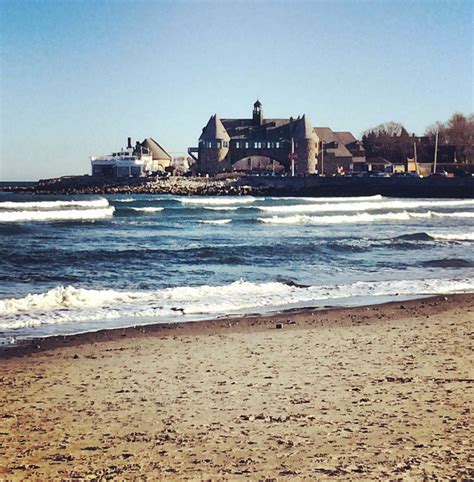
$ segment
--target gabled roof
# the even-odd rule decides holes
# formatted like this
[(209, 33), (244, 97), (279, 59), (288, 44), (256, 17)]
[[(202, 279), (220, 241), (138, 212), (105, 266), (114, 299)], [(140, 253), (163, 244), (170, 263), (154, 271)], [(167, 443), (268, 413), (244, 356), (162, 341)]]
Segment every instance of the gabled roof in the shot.
[(149, 149), (154, 159), (166, 159), (171, 161), (172, 157), (157, 141), (152, 138), (145, 138), (141, 145)]
[(327, 149), (330, 149), (333, 154), (338, 157), (352, 157), (351, 153), (344, 144), (338, 137), (330, 128), (324, 127), (318, 127), (313, 129), (316, 134), (318, 139), (318, 140), (323, 142), (324, 144), (328, 144), (337, 143), (337, 147), (333, 147), (327, 146)]
[(338, 139), (342, 142), (347, 146), (347, 145), (357, 141), (357, 140), (353, 135), (351, 132), (345, 131), (343, 132), (334, 132)]
[(205, 141), (220, 140), (229, 141), (230, 137), (220, 119), (215, 113), (209, 120), (200, 137), (199, 140)]

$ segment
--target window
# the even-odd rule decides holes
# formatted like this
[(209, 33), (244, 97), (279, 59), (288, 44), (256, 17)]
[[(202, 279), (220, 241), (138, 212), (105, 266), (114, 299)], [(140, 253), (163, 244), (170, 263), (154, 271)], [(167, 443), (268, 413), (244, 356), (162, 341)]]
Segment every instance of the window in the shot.
[(227, 141), (223, 141), (223, 147), (229, 147), (229, 142)]
[(271, 147), (271, 142), (267, 142), (267, 148), (270, 149)]
[(240, 147), (240, 142), (236, 142), (235, 145), (235, 146), (238, 150)]
[(275, 145), (275, 146), (278, 150), (280, 147), (280, 142), (276, 142)]
[(222, 142), (218, 141), (216, 143), (216, 148), (221, 148), (221, 143)]
[(245, 142), (245, 148), (248, 149), (249, 147), (249, 142)]

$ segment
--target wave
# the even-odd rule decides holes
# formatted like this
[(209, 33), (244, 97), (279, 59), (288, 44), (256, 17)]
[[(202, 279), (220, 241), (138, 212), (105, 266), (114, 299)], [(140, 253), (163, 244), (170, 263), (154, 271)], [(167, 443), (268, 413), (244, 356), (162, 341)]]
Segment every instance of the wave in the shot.
[[(212, 206), (216, 205), (219, 206), (231, 205), (250, 204), (254, 203), (257, 199), (253, 197), (249, 196), (235, 197), (231, 197), (221, 196), (221, 197), (189, 198), (180, 199), (180, 202), (184, 205), (192, 205), (203, 206), (207, 205)], [(259, 198), (259, 200), (263, 200), (265, 198)]]
[(442, 268), (457, 268), (474, 267), (474, 261), (472, 261), (460, 258), (445, 258), (441, 259), (436, 259), (424, 261), (421, 262), (420, 265), (425, 267)]
[(365, 213), (353, 215), (322, 216), (318, 217), (314, 216), (298, 215), (282, 217), (276, 216), (264, 218), (258, 218), (258, 221), (269, 224), (333, 224), (356, 223), (360, 223), (375, 222), (389, 220), (406, 220), (410, 219), (408, 213), (391, 213), (376, 215)]
[(428, 235), (432, 238), (436, 240), (457, 241), (474, 241), (474, 232), (471, 232), (467, 233), (431, 233)]
[(226, 224), (231, 223), (232, 219), (219, 219), (217, 220), (198, 220), (199, 223), (206, 224), (218, 225), (222, 225)]
[(144, 212), (151, 213), (163, 211), (165, 209), (162, 207), (133, 207), (129, 209), (131, 209), (140, 212)]
[(36, 221), (60, 221), (83, 220), (91, 220), (104, 219), (113, 216), (115, 209), (112, 205), (105, 208), (91, 209), (38, 211), (10, 211), (0, 212), (0, 223)]
[(283, 283), (279, 282), (257, 283), (240, 280), (227, 285), (215, 286), (207, 285), (161, 289), (153, 291), (134, 291), (94, 290), (72, 287), (58, 287), (44, 293), (30, 294), (22, 298), (12, 298), (0, 300), (0, 329), (7, 330), (34, 327), (45, 324), (77, 323), (96, 320), (101, 322), (120, 318), (128, 320), (130, 324), (137, 324), (132, 319), (144, 318), (149, 322), (151, 316), (154, 322), (178, 320), (184, 315), (191, 317), (208, 317), (257, 312), (263, 313), (293, 306), (314, 306), (318, 301), (335, 300), (343, 298), (389, 296), (404, 295), (408, 296), (442, 294), (474, 291), (474, 278), (452, 279), (428, 279), (379, 281), (361, 281), (349, 284), (326, 286), (303, 286), (296, 283)]
[(306, 204), (275, 206), (258, 206), (257, 209), (266, 212), (274, 213), (299, 212), (306, 212), (310, 213), (319, 212), (342, 212), (399, 209), (414, 209), (426, 207), (449, 207), (469, 205), (474, 205), (474, 200), (434, 201), (436, 200), (426, 201), (398, 200), (393, 201), (389, 200), (384, 200), (380, 203), (368, 202), (354, 202), (355, 200), (349, 203), (343, 202), (320, 204)]
[(123, 198), (121, 199), (113, 199), (114, 202), (128, 203), (133, 202), (136, 200), (133, 198)]
[(235, 211), (239, 209), (238, 207), (223, 206), (219, 207), (213, 207), (207, 206), (203, 208), (207, 210), (218, 211)]
[(275, 216), (262, 218), (258, 218), (259, 222), (270, 224), (312, 224), (319, 225), (323, 224), (368, 223), (384, 221), (406, 221), (414, 219), (443, 218), (469, 218), (474, 217), (474, 212), (464, 212), (442, 213), (429, 211), (422, 213), (411, 213), (405, 211), (401, 212), (392, 212), (381, 214), (375, 214), (363, 213), (352, 215), (320, 216), (296, 215), (283, 217)]
[(385, 199), (382, 195), (373, 195), (369, 196), (357, 196), (335, 197), (294, 197), (285, 196), (279, 197), (268, 197), (265, 199), (276, 200), (289, 200), (311, 202), (317, 203), (324, 202), (332, 202), (336, 203), (341, 202), (366, 201), (379, 201)]
[(8, 201), (4, 202), (0, 202), (0, 209), (17, 210), (23, 210), (34, 209), (38, 210), (45, 209), (55, 209), (65, 207), (101, 208), (110, 206), (106, 198), (100, 198), (99, 199), (89, 200), (66, 200), (48, 201), (26, 202), (14, 202)]

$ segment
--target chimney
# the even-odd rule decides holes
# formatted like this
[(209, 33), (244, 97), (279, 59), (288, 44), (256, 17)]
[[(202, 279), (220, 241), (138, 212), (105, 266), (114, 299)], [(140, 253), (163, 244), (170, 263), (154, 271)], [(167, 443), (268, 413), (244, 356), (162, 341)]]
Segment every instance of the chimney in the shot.
[(131, 148), (132, 146), (131, 141), (131, 137), (128, 137), (128, 143), (127, 148)]

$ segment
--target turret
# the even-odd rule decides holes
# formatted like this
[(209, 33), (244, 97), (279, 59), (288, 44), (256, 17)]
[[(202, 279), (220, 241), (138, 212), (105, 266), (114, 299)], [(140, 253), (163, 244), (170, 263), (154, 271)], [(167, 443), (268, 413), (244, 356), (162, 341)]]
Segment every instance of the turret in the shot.
[(310, 121), (304, 115), (295, 121), (294, 140), (295, 138), (297, 159), (296, 160), (296, 175), (313, 174), (316, 172), (316, 145), (317, 139)]
[(199, 147), (198, 151), (199, 167), (200, 172), (213, 175), (220, 172), (228, 171), (231, 167), (230, 162), (227, 158), (229, 147), (230, 137), (217, 114), (214, 114), (208, 122), (199, 139)]
[(252, 115), (254, 125), (259, 126), (263, 125), (263, 112), (262, 105), (258, 99), (257, 100), (254, 104), (253, 115), (253, 117)]

